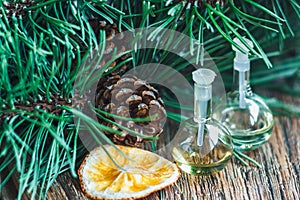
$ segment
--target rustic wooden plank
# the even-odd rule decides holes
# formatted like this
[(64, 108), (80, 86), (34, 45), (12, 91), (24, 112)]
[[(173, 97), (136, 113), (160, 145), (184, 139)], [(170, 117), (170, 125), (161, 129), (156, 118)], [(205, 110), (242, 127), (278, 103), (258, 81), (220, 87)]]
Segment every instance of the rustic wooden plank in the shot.
[[(276, 122), (272, 136), (268, 142), (260, 148), (248, 154), (251, 157), (255, 159), (262, 164), (262, 168), (260, 169), (252, 165), (248, 167), (242, 165), (234, 158), (224, 170), (213, 176), (203, 177), (197, 176), (193, 176), (183, 173), (181, 177), (177, 183), (160, 192), (156, 192), (143, 200), (156, 200), (165, 199), (170, 200), (189, 199), (236, 199), (240, 200), (265, 199), (300, 199), (300, 180), (299, 176), (300, 168), (300, 119), (283, 117), (275, 117)], [(87, 200), (82, 193), (77, 179), (71, 177), (70, 173), (65, 173), (60, 176), (49, 191), (48, 196), (48, 200), (57, 200), (61, 199), (66, 200), (80, 199)], [(16, 193), (17, 181), (12, 181), (1, 191), (2, 199), (9, 200), (16, 197), (12, 194)], [(280, 97), (284, 98), (285, 102), (292, 103), (300, 106), (300, 98), (296, 99), (291, 97)], [(30, 198), (26, 195), (22, 198), (26, 200)], [(16, 174), (15, 180), (18, 178)]]

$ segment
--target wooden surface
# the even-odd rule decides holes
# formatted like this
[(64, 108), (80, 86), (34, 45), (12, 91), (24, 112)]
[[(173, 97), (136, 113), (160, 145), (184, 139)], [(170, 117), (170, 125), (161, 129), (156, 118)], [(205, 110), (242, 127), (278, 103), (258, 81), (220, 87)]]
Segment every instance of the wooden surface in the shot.
[[(230, 162), (224, 170), (213, 176), (203, 177), (192, 176), (183, 173), (180, 179), (172, 186), (160, 192), (158, 192), (144, 199), (144, 200), (177, 199), (189, 200), (198, 199), (235, 199), (239, 200), (246, 199), (293, 199), (297, 200), (300, 199), (300, 128), (300, 119), (283, 117), (275, 117), (276, 123), (273, 130), (273, 134), (269, 141), (262, 147), (248, 154), (251, 157), (255, 159), (262, 164), (262, 168), (258, 168), (252, 165), (248, 167), (244, 166), (235, 159)], [(59, 176), (55, 183), (48, 193), (48, 200), (64, 200), (87, 199), (82, 193), (77, 179), (72, 178), (68, 172)], [(7, 200), (13, 199), (16, 192), (16, 180), (12, 181), (1, 191), (0, 199)], [(291, 97), (284, 97), (284, 101), (296, 105), (300, 106), (300, 99), (296, 99)], [(23, 199), (29, 199), (25, 194)]]

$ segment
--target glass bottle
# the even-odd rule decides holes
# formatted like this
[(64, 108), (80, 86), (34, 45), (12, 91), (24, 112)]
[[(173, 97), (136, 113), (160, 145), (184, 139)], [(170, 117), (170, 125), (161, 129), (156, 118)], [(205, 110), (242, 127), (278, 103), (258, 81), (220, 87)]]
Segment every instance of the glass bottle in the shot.
[(212, 108), (211, 109), (212, 101), (212, 83), (215, 77), (215, 73), (211, 70), (207, 69), (199, 69), (193, 72), (194, 86), (194, 117), (183, 122), (172, 143), (172, 155), (181, 170), (190, 174), (199, 175), (209, 175), (217, 172), (224, 168), (232, 156), (233, 148), (231, 137), (227, 129), (215, 119), (211, 118)]
[[(217, 105), (213, 117), (227, 127), (230, 131), (232, 136), (234, 148), (240, 151), (249, 151), (258, 148), (270, 138), (272, 132), (274, 121), (272, 113), (261, 97), (252, 92), (250, 84), (250, 61), (247, 54), (243, 53), (233, 46), (233, 50), (236, 51), (236, 56), (234, 60), (233, 85), (233, 90), (227, 94), (226, 100), (226, 104)], [(248, 50), (244, 44), (236, 38), (234, 40), (246, 53)], [(250, 40), (245, 39), (249, 46), (253, 47)]]

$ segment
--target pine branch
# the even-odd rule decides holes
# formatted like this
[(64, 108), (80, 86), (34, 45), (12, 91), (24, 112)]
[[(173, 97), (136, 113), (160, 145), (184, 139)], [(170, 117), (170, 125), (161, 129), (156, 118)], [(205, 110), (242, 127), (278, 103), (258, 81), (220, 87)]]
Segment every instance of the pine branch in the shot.
[[(233, 37), (237, 37), (243, 41), (242, 36), (247, 36), (254, 44), (255, 48), (253, 49), (249, 47), (250, 52), (258, 58), (262, 58), (268, 67), (272, 66), (265, 52), (261, 46), (260, 37), (253, 35), (252, 31), (248, 31), (254, 28), (261, 32), (265, 29), (264, 37), (261, 39), (272, 36), (274, 42), (274, 37), (282, 37), (286, 38), (294, 35), (289, 21), (295, 21), (288, 19), (285, 13), (295, 6), (295, 1), (286, 3), (278, 1), (272, 6), (261, 1), (257, 3), (253, 1), (241, 1), (235, 4), (233, 1), (229, 0), (227, 4), (221, 5), (217, 3), (213, 4), (202, 2), (203, 6), (197, 6), (189, 1), (175, 2), (177, 1), (169, 1), (163, 5), (156, 3), (158, 16), (155, 25), (161, 28), (172, 28), (173, 23), (180, 24), (185, 22), (186, 28), (182, 31), (192, 38), (194, 38), (207, 49), (207, 40), (211, 39), (218, 35), (222, 35), (222, 38), (228, 41), (232, 45), (234, 45), (239, 48), (233, 41)], [(283, 27), (287, 28), (288, 32), (283, 32)], [(179, 31), (181, 31), (182, 26), (177, 26)], [(165, 12), (166, 7), (168, 8), (169, 12)], [(281, 29), (279, 34), (277, 28)], [(193, 17), (193, 23), (190, 21)], [(203, 38), (202, 35), (208, 35)], [(251, 10), (246, 8), (254, 8)], [(218, 30), (218, 34), (214, 32)], [(268, 41), (272, 41), (269, 37)], [(165, 19), (160, 21), (160, 18)], [(208, 34), (203, 34), (204, 31)], [(294, 12), (299, 16), (296, 11)], [(247, 46), (245, 42), (243, 43)]]
[[(74, 124), (73, 115), (60, 107), (63, 105), (70, 106), (74, 91), (73, 85), (80, 66), (84, 59), (81, 52), (93, 48), (99, 49), (104, 47), (98, 45), (103, 39), (97, 37), (88, 20), (87, 14), (91, 16), (91, 8), (86, 7), (82, 1), (77, 4), (73, 1), (62, 2), (58, 1), (42, 1), (22, 7), (22, 11), (15, 13), (8, 12), (3, 8), (14, 9), (1, 2), (0, 39), (1, 56), (0, 81), (0, 104), (1, 110), (0, 114), (1, 132), (0, 136), (1, 144), (1, 159), (0, 170), (8, 169), (12, 163), (17, 163), (1, 185), (1, 189), (7, 180), (16, 172), (20, 174), (18, 197), (19, 200), (25, 191), (30, 192), (32, 197), (39, 196), (40, 198), (45, 197), (46, 193), (58, 175), (67, 170), (71, 170), (72, 175), (76, 177), (75, 167), (78, 157), (82, 158), (84, 150), (78, 143), (78, 133), (80, 122)], [(110, 13), (118, 11), (111, 8)], [(100, 15), (99, 19), (106, 15)]]

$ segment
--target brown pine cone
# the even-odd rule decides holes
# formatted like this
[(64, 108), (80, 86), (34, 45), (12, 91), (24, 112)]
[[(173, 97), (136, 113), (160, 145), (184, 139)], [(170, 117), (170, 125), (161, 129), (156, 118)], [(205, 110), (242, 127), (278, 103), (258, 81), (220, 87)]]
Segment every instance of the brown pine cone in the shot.
[[(121, 54), (119, 53), (125, 52), (126, 49), (128, 49), (128, 43), (127, 39), (123, 33), (117, 29), (117, 25), (115, 24), (110, 24), (104, 21), (100, 21), (96, 19), (90, 19), (89, 22), (95, 34), (98, 39), (100, 38), (100, 31), (103, 30), (105, 31), (106, 39), (105, 44), (106, 42), (106, 47), (104, 51), (102, 56), (103, 56), (100, 63), (100, 66), (104, 66), (105, 64), (106, 63), (112, 59), (113, 52), (116, 48), (117, 52), (116, 55)], [(126, 59), (127, 55), (124, 55), (117, 60), (122, 60)], [(114, 63), (116, 62), (112, 63), (113, 67), (114, 67), (116, 63)]]
[(12, 15), (15, 15), (16, 17), (20, 16), (24, 16), (26, 13), (25, 8), (28, 8), (35, 5), (36, 3), (32, 0), (25, 0), (23, 1), (3, 1), (3, 5), (5, 9), (6, 15), (9, 18), (7, 19), (11, 19)]
[[(97, 86), (96, 99), (96, 107), (107, 112), (120, 116), (128, 118), (144, 118), (152, 116), (156, 116), (155, 118), (145, 122), (135, 122), (131, 120), (121, 120), (116, 118), (106, 117), (121, 125), (146, 136), (158, 136), (163, 131), (163, 127), (166, 117), (166, 113), (163, 102), (159, 96), (158, 91), (147, 83), (132, 75), (120, 76), (121, 72), (119, 71), (112, 75), (101, 78)], [(100, 118), (99, 117), (99, 122), (121, 132), (121, 135), (111, 133), (107, 131), (105, 132), (114, 143), (119, 144), (138, 147), (142, 145), (143, 139)]]
[[(134, 76), (123, 76), (127, 67), (125, 64), (117, 69), (113, 69), (116, 65), (126, 59), (126, 55), (113, 61), (105, 72), (110, 73), (101, 78), (98, 83), (96, 93), (95, 106), (100, 109), (116, 115), (128, 118), (144, 118), (155, 115), (155, 118), (145, 122), (135, 122), (132, 120), (122, 120), (106, 116), (104, 117), (119, 124), (142, 135), (149, 136), (158, 136), (162, 131), (166, 116), (164, 105), (158, 94), (157, 90), (144, 81), (141, 80)], [(128, 47), (129, 42), (125, 35), (120, 32), (115, 24), (109, 24), (103, 21), (91, 20), (89, 21), (98, 38), (101, 30), (104, 30), (106, 35), (106, 48), (100, 64), (100, 68), (112, 58), (112, 53), (116, 47), (118, 53), (124, 52)], [(107, 135), (114, 143), (131, 146), (141, 146), (144, 139), (128, 132), (128, 131), (106, 121), (99, 117), (99, 122), (121, 132), (121, 135), (113, 134), (108, 131), (104, 131)], [(111, 73), (110, 70), (114, 70)]]

